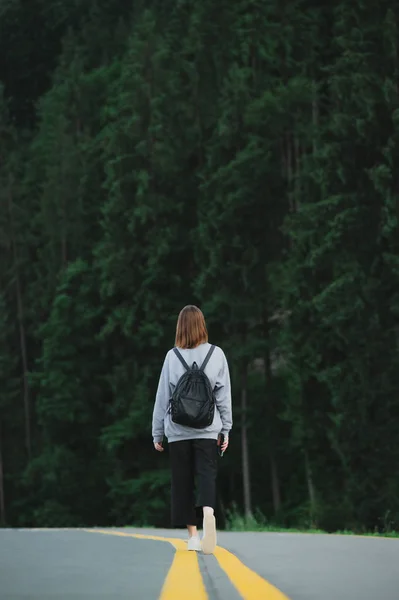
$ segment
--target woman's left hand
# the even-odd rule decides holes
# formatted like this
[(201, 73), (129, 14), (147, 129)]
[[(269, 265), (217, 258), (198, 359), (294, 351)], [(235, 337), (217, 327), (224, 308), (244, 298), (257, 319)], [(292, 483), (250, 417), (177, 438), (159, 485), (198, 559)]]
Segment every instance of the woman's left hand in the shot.
[(154, 448), (159, 452), (163, 452), (164, 450), (163, 445), (162, 447), (162, 443), (154, 443)]

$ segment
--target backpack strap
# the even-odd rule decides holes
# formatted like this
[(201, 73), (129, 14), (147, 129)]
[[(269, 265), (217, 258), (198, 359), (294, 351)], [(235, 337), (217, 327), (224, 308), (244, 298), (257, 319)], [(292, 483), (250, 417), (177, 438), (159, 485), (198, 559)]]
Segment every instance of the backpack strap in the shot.
[(215, 345), (211, 345), (211, 347), (201, 367), (200, 366), (200, 370), (204, 371), (215, 349)]
[(174, 352), (182, 364), (184, 368), (188, 371), (190, 368), (180, 353), (176, 347), (172, 350), (174, 350)]

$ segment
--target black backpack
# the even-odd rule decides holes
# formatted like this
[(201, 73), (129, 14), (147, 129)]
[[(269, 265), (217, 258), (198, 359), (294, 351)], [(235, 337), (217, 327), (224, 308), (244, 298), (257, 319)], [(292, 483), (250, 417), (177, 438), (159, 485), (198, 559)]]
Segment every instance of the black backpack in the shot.
[(198, 429), (203, 429), (211, 425), (214, 419), (215, 403), (215, 396), (208, 377), (205, 373), (205, 369), (216, 346), (212, 345), (203, 363), (199, 369), (195, 361), (190, 369), (188, 365), (176, 347), (174, 351), (186, 370), (179, 380), (172, 395), (170, 408), (171, 418), (174, 423)]

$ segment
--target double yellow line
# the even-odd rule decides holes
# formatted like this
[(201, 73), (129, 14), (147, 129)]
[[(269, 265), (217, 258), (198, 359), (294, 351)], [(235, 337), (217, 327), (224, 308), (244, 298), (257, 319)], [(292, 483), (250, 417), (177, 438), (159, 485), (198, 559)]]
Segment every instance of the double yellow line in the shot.
[[(85, 530), (91, 533), (97, 533), (166, 542), (171, 544), (176, 550), (173, 562), (166, 579), (159, 600), (201, 600), (209, 600), (202, 578), (196, 552), (188, 552), (186, 543), (182, 539), (100, 530)], [(214, 554), (221, 568), (226, 574), (244, 600), (289, 600), (284, 594), (242, 563), (236, 556), (221, 547), (217, 547)]]

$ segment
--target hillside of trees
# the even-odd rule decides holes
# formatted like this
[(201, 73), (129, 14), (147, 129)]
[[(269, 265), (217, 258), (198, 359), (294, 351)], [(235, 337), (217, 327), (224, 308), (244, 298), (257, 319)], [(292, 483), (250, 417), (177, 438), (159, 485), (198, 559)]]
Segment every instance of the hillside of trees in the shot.
[(195, 303), (205, 312), (211, 341), (223, 347), (229, 361), (234, 392), (234, 427), (229, 451), (220, 462), (218, 510), (221, 525), (233, 509), (246, 516), (261, 513), (268, 522), (287, 527), (319, 527), (327, 530), (384, 531), (399, 528), (399, 15), (393, 2), (286, 0), (173, 0), (29, 0), (0, 0), (0, 523), (5, 526), (169, 525), (169, 457), (153, 451), (150, 418), (164, 353), (173, 345), (177, 315), (184, 304)]

